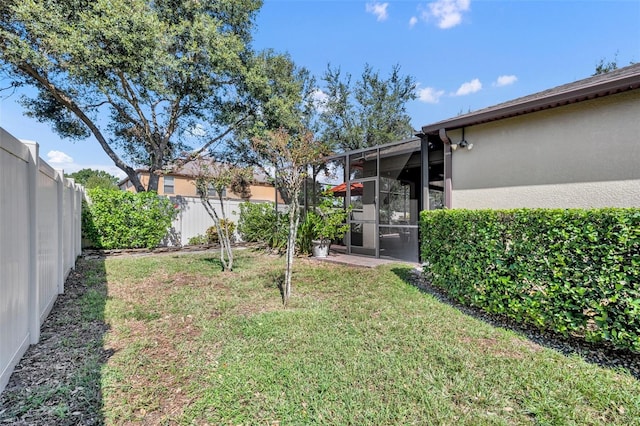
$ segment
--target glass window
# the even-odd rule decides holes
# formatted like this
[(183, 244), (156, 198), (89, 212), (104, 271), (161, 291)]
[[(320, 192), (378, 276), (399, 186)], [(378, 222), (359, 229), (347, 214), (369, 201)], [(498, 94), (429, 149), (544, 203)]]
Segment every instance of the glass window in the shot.
[(164, 184), (163, 188), (164, 194), (173, 194), (174, 192), (174, 177), (172, 176), (164, 176), (163, 180)]

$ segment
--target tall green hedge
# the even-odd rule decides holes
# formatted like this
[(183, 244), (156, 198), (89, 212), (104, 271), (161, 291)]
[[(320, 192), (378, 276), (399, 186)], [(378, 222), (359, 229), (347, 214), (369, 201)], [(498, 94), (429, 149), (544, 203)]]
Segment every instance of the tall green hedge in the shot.
[(88, 191), (89, 202), (85, 203), (82, 214), (82, 225), (83, 235), (95, 248), (114, 249), (143, 248), (156, 248), (167, 234), (173, 220), (177, 214), (177, 210), (168, 198), (160, 197), (154, 192), (135, 193), (124, 191), (95, 188)]
[(640, 352), (640, 209), (611, 209), (586, 210), (522, 209), (505, 211), (487, 210), (449, 210), (425, 211), (421, 213), (421, 251), (427, 277), (434, 285), (443, 289), (460, 302), (479, 307), (489, 312), (505, 315), (514, 319), (568, 335), (579, 336), (593, 342), (609, 342), (618, 347)]

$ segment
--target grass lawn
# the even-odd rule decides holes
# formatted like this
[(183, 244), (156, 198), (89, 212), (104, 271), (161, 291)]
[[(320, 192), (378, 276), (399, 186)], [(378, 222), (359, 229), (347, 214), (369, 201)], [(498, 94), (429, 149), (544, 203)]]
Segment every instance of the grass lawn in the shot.
[(283, 309), (277, 284), (283, 267), (283, 259), (247, 251), (237, 251), (236, 272), (222, 274), (214, 254), (169, 255), (89, 261), (96, 276), (106, 276), (106, 290), (96, 278), (95, 289), (85, 294), (80, 302), (86, 319), (103, 319), (110, 326), (103, 343), (112, 354), (101, 369), (104, 418), (109, 425), (140, 421), (152, 424), (372, 424), (481, 424), (640, 424), (640, 382), (628, 374), (588, 364), (577, 357), (568, 357), (537, 345), (517, 335), (474, 319), (414, 288), (406, 281), (408, 267), (392, 265), (371, 269), (359, 269), (298, 259), (290, 308)]

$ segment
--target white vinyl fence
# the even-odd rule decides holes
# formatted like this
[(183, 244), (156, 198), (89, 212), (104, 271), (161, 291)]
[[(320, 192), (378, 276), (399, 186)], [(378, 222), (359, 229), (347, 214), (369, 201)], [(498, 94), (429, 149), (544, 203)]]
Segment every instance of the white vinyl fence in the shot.
[(64, 282), (81, 251), (81, 209), (83, 189), (72, 180), (64, 178), (61, 170), (55, 170), (38, 156), (38, 145), (34, 142), (22, 143), (0, 127), (0, 392), (4, 389), (14, 368), (30, 344), (38, 343), (40, 336), (40, 327), (51, 310), (58, 294), (64, 292)]
[[(209, 227), (214, 225), (213, 220), (209, 215), (203, 205), (199, 197), (181, 197), (171, 197), (172, 201), (178, 205), (179, 211), (177, 218), (173, 221), (168, 244), (174, 246), (183, 245), (187, 245), (190, 238), (200, 235), (204, 235)], [(237, 225), (240, 213), (239, 200), (224, 200), (224, 210), (225, 216)], [(210, 202), (218, 214), (222, 219), (220, 204), (217, 199), (211, 199)]]
[[(172, 246), (187, 245), (190, 238), (200, 235), (204, 235), (209, 227), (214, 225), (213, 221), (202, 204), (200, 197), (187, 197), (180, 196), (176, 197), (171, 197), (172, 201), (177, 204), (180, 212), (178, 216), (173, 222), (169, 234), (167, 244)], [(233, 199), (224, 199), (224, 210), (225, 216), (237, 225), (239, 220), (240, 210), (240, 204), (245, 201)], [(218, 214), (222, 219), (220, 203), (217, 198), (213, 198), (209, 201)], [(288, 207), (282, 204), (278, 204), (278, 211), (286, 211)], [(237, 228), (236, 229), (236, 239), (238, 239)], [(253, 202), (268, 202), (266, 201), (250, 201)]]

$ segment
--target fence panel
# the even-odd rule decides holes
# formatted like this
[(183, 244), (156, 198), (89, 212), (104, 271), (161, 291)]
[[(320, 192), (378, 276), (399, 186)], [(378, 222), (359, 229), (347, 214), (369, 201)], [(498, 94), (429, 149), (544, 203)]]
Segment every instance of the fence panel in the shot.
[(0, 201), (0, 295), (0, 366), (0, 391), (4, 388), (14, 367), (30, 344), (29, 327), (29, 247), (28, 243), (29, 225), (27, 212), (29, 208), (29, 199), (24, 195), (28, 193), (29, 149), (0, 128)]
[(80, 253), (81, 215), (81, 205), (83, 190), (38, 157), (38, 144), (21, 142), (0, 127), (0, 221), (0, 317), (0, 392), (4, 389), (14, 368), (30, 344), (38, 343), (40, 333), (40, 326), (51, 310), (58, 294), (63, 291), (64, 278), (75, 265), (75, 260)]
[[(213, 221), (202, 204), (199, 197), (181, 197), (172, 198), (179, 208), (180, 212), (178, 216), (172, 223), (171, 236), (168, 243), (171, 245), (187, 245), (190, 238), (205, 234), (207, 229), (214, 225)], [(224, 201), (224, 210), (225, 216), (237, 225), (239, 218), (240, 209), (239, 206), (242, 201), (238, 200), (230, 199)], [(216, 198), (209, 200), (221, 219), (222, 217), (220, 203)]]
[(59, 285), (59, 279), (58, 268), (63, 267), (58, 262), (57, 254), (59, 233), (58, 224), (58, 196), (56, 176), (56, 171), (47, 164), (42, 162), (39, 165), (39, 173), (37, 185), (38, 198), (37, 207), (37, 251), (38, 261), (39, 311), (40, 324), (42, 324), (52, 308), (58, 293)]

